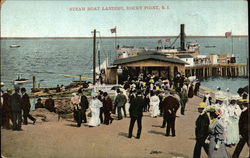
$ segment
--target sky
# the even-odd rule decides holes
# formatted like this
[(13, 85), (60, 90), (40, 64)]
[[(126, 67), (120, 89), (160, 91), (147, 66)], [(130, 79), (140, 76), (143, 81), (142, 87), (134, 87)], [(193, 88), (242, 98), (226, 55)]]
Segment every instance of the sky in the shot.
[(92, 37), (91, 31), (95, 29), (100, 32), (101, 36), (113, 37), (115, 35), (110, 33), (110, 29), (116, 27), (117, 31), (117, 36), (177, 36), (180, 32), (180, 24), (185, 24), (185, 32), (187, 36), (224, 36), (225, 32), (232, 31), (232, 35), (248, 35), (248, 6), (246, 0), (178, 0), (159, 1), (143, 0), (140, 1), (124, 0), (109, 1), (105, 0), (101, 1), (89, 0), (82, 1), (78, 0), (74, 1), (65, 0), (61, 1), (55, 0), (6, 0), (1, 9), (1, 37)]

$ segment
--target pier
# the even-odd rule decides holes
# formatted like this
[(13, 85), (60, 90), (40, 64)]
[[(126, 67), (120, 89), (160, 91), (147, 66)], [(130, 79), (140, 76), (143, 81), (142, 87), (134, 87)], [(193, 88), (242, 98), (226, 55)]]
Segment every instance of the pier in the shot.
[(248, 65), (244, 64), (232, 63), (226, 64), (228, 63), (222, 63), (218, 64), (208, 64), (202, 65), (186, 66), (185, 69), (185, 75), (188, 76), (195, 76), (199, 78), (211, 77), (213, 76), (232, 77), (248, 77)]

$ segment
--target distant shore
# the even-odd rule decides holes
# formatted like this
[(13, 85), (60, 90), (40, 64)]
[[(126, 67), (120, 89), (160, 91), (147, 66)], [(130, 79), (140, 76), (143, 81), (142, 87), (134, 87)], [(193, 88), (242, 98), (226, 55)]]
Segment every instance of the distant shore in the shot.
[[(94, 37), (1, 37), (0, 39), (2, 40), (7, 39), (91, 39)], [(115, 38), (120, 39), (135, 39), (152, 38), (175, 38), (179, 36), (118, 36)], [(186, 38), (225, 38), (225, 36), (186, 36)], [(248, 37), (248, 35), (234, 35), (231, 37)], [(108, 36), (110, 37), (101, 37), (103, 39), (114, 39), (115, 37), (111, 36), (113, 37)], [(100, 37), (96, 37), (99, 38), (100, 38)]]

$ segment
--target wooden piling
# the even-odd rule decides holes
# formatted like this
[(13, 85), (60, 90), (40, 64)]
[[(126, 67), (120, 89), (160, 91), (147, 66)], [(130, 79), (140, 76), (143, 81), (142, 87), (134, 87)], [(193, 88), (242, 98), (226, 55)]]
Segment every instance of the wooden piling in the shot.
[(34, 75), (32, 79), (33, 79), (33, 89), (37, 88), (36, 87), (36, 77)]

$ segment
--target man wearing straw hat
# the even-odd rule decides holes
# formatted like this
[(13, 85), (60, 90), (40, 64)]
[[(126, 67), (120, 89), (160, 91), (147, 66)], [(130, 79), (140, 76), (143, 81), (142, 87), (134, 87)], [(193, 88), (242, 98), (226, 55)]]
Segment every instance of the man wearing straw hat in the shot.
[[(241, 113), (239, 121), (239, 132), (241, 137), (239, 142), (236, 147), (232, 157), (234, 158), (238, 158), (246, 142), (249, 148), (249, 125), (248, 116), (249, 112), (248, 107), (249, 103), (247, 99), (240, 99), (239, 102), (239, 104), (241, 104), (242, 113)], [(250, 154), (249, 152), (249, 156), (250, 158)]]
[(205, 102), (200, 102), (198, 106), (198, 111), (200, 114), (197, 119), (196, 122), (195, 134), (196, 138), (196, 143), (194, 148), (193, 157), (194, 158), (200, 158), (201, 154), (201, 147), (202, 149), (202, 146), (205, 151), (207, 155), (208, 153), (208, 144), (205, 143), (205, 141), (208, 135), (210, 120), (209, 122), (209, 118), (206, 112), (204, 112), (204, 110), (206, 107), (207, 106)]

